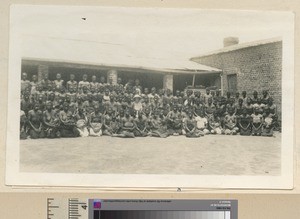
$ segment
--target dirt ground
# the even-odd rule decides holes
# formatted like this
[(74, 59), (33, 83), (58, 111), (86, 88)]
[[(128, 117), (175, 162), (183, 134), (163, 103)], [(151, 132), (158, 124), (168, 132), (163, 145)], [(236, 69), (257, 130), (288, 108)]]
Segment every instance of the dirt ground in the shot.
[(281, 167), (280, 161), (281, 135), (277, 132), (275, 137), (266, 137), (210, 135), (198, 138), (190, 139), (183, 136), (176, 136), (163, 139), (151, 137), (130, 139), (114, 138), (106, 136), (81, 138), (59, 139), (22, 140), (20, 147), (20, 172), (27, 172), (76, 173), (104, 173), (127, 174), (184, 174), (207, 175), (280, 175)]

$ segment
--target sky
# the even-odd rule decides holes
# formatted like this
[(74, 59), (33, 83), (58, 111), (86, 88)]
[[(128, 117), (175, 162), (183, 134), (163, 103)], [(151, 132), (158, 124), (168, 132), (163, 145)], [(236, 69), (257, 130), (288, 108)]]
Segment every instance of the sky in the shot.
[(292, 28), (292, 14), (287, 12), (236, 11), (186, 9), (130, 8), (50, 6), (21, 6), (13, 8), (11, 17), (12, 33), (22, 38), (23, 44), (22, 56), (29, 57), (70, 59), (95, 62), (105, 56), (117, 59), (123, 56), (176, 60), (188, 59), (223, 47), (223, 38), (230, 36), (238, 37), (240, 43), (266, 39), (276, 37), (284, 37)]

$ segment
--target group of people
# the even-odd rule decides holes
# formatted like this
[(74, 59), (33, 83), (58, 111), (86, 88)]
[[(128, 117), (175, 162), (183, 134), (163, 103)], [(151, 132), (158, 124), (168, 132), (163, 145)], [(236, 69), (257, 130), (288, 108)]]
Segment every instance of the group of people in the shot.
[(43, 80), (38, 81), (36, 75), (32, 75), (32, 80), (28, 80), (27, 74), (22, 72), (21, 83), (21, 102), (20, 139), (27, 139), (69, 137), (106, 136), (130, 138), (151, 136), (156, 137), (164, 137), (182, 135), (195, 138), (210, 134), (269, 136), (273, 136), (273, 129), (278, 119), (277, 108), (266, 89), (260, 95), (256, 90), (249, 94), (245, 91), (233, 93), (227, 92), (225, 96), (221, 95), (221, 91), (207, 89), (202, 93), (196, 89), (187, 89), (183, 91), (177, 90), (173, 93), (170, 89), (142, 88), (139, 79), (131, 79), (124, 85), (121, 78), (117, 78), (117, 83), (113, 83), (111, 77), (106, 81), (104, 76), (99, 78), (94, 74), (89, 81), (88, 75), (84, 74), (81, 81), (77, 82), (74, 74), (70, 74), (70, 79), (66, 83), (58, 72), (55, 80), (50, 80), (46, 74)]

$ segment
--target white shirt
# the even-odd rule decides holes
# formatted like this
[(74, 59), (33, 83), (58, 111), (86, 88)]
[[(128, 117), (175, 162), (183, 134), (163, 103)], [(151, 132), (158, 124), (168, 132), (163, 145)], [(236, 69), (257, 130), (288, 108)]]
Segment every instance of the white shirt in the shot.
[(203, 118), (199, 116), (195, 117), (195, 119), (197, 123), (197, 127), (198, 129), (202, 129), (205, 128), (205, 127), (207, 123), (207, 118), (203, 117)]

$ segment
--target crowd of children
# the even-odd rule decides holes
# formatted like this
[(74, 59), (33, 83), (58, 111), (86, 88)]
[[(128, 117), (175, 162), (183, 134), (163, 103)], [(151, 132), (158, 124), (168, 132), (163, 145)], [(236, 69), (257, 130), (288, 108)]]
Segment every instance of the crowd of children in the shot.
[(84, 74), (82, 80), (77, 82), (74, 74), (70, 74), (70, 80), (66, 82), (61, 78), (61, 74), (56, 74), (56, 80), (49, 80), (47, 74), (43, 80), (38, 81), (35, 74), (29, 82), (26, 73), (22, 73), (21, 84), (21, 104), (20, 135), (21, 139), (99, 136), (106, 135), (114, 137), (129, 137), (129, 138), (150, 136), (157, 137), (164, 137), (182, 135), (189, 137), (198, 137), (210, 134), (273, 136), (274, 124), (278, 121), (277, 108), (266, 89), (260, 95), (256, 90), (249, 94), (245, 91), (233, 93), (228, 92), (222, 97), (220, 90), (213, 90), (207, 89), (202, 94), (198, 89), (181, 91), (177, 90), (173, 94), (171, 90), (158, 89), (154, 87), (150, 88), (143, 88), (138, 80), (129, 80), (126, 84), (122, 84), (122, 79), (118, 77), (117, 84), (112, 83), (110, 78), (108, 84), (103, 76), (98, 79), (94, 74), (89, 81), (88, 75)]

